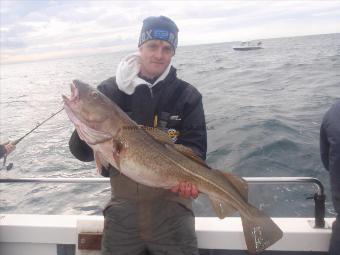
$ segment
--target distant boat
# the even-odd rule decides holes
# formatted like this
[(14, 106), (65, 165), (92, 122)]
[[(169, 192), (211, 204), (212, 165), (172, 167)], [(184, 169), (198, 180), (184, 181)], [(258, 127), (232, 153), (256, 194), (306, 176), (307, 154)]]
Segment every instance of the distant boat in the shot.
[(256, 50), (263, 49), (262, 44), (262, 42), (260, 41), (255, 44), (250, 42), (243, 42), (238, 46), (234, 46), (233, 49), (239, 51), (243, 51)]

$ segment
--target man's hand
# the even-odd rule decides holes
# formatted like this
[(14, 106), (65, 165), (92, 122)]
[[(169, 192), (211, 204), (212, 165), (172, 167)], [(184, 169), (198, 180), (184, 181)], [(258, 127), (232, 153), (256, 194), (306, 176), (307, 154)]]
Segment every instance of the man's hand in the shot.
[(9, 154), (13, 151), (15, 150), (16, 146), (13, 144), (9, 142), (10, 143), (8, 143), (4, 145), (6, 150), (6, 154), (8, 155)]
[(171, 191), (175, 193), (179, 193), (180, 195), (181, 196), (185, 198), (192, 198), (196, 199), (198, 196), (198, 190), (196, 186), (189, 182), (184, 181), (184, 182), (179, 183), (179, 184), (171, 189)]

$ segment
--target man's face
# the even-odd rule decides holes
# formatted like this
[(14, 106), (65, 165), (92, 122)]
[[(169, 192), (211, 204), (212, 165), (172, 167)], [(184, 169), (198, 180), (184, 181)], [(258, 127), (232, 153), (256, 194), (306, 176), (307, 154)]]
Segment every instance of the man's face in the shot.
[(146, 42), (139, 47), (141, 58), (141, 74), (146, 77), (151, 79), (161, 75), (165, 70), (170, 63), (171, 59), (174, 55), (174, 51), (172, 47), (168, 42), (160, 40), (151, 40)]

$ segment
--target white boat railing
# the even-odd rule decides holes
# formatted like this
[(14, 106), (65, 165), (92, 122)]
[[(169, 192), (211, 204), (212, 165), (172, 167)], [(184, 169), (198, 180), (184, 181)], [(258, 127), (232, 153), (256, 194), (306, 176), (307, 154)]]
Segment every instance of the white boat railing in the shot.
[[(312, 177), (243, 177), (244, 180), (251, 184), (303, 184), (301, 183), (309, 184), (313, 184), (317, 189), (317, 191), (312, 198), (314, 199), (315, 204), (314, 208), (315, 228), (325, 228), (325, 201), (326, 197), (324, 193), (324, 187), (320, 180), (316, 178)], [(109, 183), (110, 179), (108, 178), (68, 178), (59, 177), (55, 178), (0, 178), (0, 183), (83, 183)]]

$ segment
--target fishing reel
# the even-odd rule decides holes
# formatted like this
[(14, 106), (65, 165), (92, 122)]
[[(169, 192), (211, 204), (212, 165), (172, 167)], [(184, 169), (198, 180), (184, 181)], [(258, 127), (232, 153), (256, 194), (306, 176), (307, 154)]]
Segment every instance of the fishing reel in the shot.
[[(55, 113), (54, 113), (49, 117), (40, 123), (39, 123), (32, 129), (20, 138), (12, 142), (13, 145), (16, 145), (27, 136), (43, 124), (47, 121), (52, 118), (63, 110), (65, 108), (61, 108)], [(5, 154), (2, 166), (0, 167), (0, 171), (4, 169), (6, 169), (8, 171), (12, 169), (13, 167), (13, 163), (8, 163), (10, 164), (6, 165), (7, 154)]]
[(12, 169), (13, 167), (13, 163), (8, 163), (10, 164), (6, 165), (7, 155), (5, 155), (3, 161), (3, 163), (0, 169), (1, 170), (6, 169), (8, 171)]

